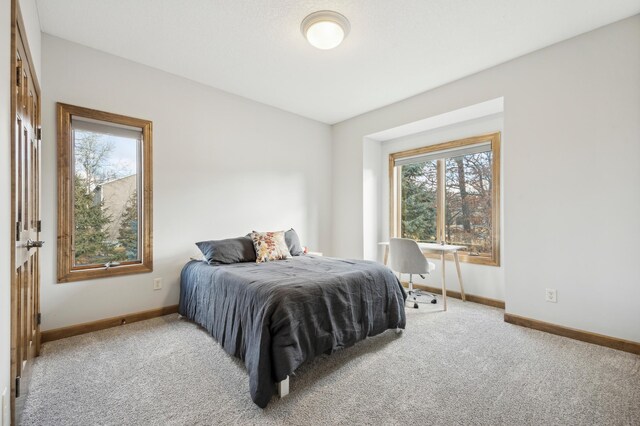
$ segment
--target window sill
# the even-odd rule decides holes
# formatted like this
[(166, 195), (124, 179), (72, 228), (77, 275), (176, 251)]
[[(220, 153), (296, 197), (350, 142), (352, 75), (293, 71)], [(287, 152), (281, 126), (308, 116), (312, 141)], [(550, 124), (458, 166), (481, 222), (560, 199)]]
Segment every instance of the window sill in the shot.
[[(474, 256), (463, 254), (462, 252), (458, 252), (458, 255), (460, 263), (465, 263), (481, 265), (488, 266), (495, 266), (499, 268), (500, 264), (499, 260), (490, 257), (484, 256)], [(431, 253), (425, 252), (424, 255), (429, 259), (441, 259), (441, 255), (437, 253)], [(454, 259), (453, 254), (446, 254), (444, 259), (453, 261)]]
[(88, 280), (101, 278), (105, 278), (135, 274), (152, 272), (153, 270), (152, 262), (148, 261), (149, 262), (130, 265), (115, 266), (108, 268), (102, 267), (91, 269), (81, 269), (68, 271), (64, 275), (58, 276), (57, 283), (64, 283)]

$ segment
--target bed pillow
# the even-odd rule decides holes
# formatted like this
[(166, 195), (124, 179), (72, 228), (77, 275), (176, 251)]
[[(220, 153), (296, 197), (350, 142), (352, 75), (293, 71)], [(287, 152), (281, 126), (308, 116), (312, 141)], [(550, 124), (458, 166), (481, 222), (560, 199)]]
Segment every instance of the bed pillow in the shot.
[(260, 232), (252, 231), (251, 236), (256, 256), (256, 263), (260, 263), (265, 262), (284, 259), (291, 256), (285, 240), (285, 231), (269, 232)]
[(197, 252), (199, 253), (193, 253), (189, 258), (189, 260), (196, 261), (206, 261), (206, 260), (201, 252)]
[(295, 230), (292, 228), (285, 232), (285, 240), (291, 256), (299, 256), (304, 254), (304, 250), (300, 242), (298, 235)]
[(256, 253), (254, 249), (253, 241), (249, 238), (245, 237), (239, 237), (237, 238), (197, 242), (196, 244), (201, 251), (205, 260), (210, 264), (230, 264), (244, 262), (252, 262), (256, 261)]

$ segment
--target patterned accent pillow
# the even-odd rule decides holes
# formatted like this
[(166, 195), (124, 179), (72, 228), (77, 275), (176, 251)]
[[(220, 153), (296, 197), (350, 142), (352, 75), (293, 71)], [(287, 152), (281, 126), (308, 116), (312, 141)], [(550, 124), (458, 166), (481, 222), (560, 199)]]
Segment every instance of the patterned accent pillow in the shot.
[(270, 261), (284, 259), (291, 256), (285, 240), (285, 231), (269, 232), (259, 232), (253, 231), (251, 234), (251, 238), (253, 242), (256, 254), (256, 263), (260, 263)]

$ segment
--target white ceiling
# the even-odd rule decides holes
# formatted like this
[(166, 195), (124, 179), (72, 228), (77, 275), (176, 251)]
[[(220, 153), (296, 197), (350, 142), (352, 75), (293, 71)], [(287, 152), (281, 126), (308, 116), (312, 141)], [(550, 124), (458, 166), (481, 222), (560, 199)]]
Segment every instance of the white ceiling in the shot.
[[(42, 32), (85, 45), (326, 123), (334, 123), (409, 97), (538, 49), (640, 12), (640, 0), (312, 0), (37, 0)], [(299, 24), (308, 13), (323, 9), (335, 10), (345, 15), (351, 22), (351, 32), (342, 45), (332, 51), (322, 51), (311, 47), (300, 33)]]

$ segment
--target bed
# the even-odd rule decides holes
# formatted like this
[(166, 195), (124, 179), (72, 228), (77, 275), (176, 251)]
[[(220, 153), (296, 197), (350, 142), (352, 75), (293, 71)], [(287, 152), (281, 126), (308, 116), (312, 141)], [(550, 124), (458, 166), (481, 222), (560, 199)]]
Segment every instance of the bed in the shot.
[(219, 342), (226, 352), (243, 360), (249, 373), (251, 399), (263, 409), (275, 393), (277, 383), (284, 381), (302, 364), (322, 354), (328, 354), (390, 329), (404, 329), (406, 321), (404, 306), (406, 294), (396, 276), (387, 267), (375, 262), (332, 258), (310, 255), (304, 255), (281, 260), (257, 264), (253, 262), (218, 265), (192, 260), (182, 269), (179, 313), (203, 327)]

